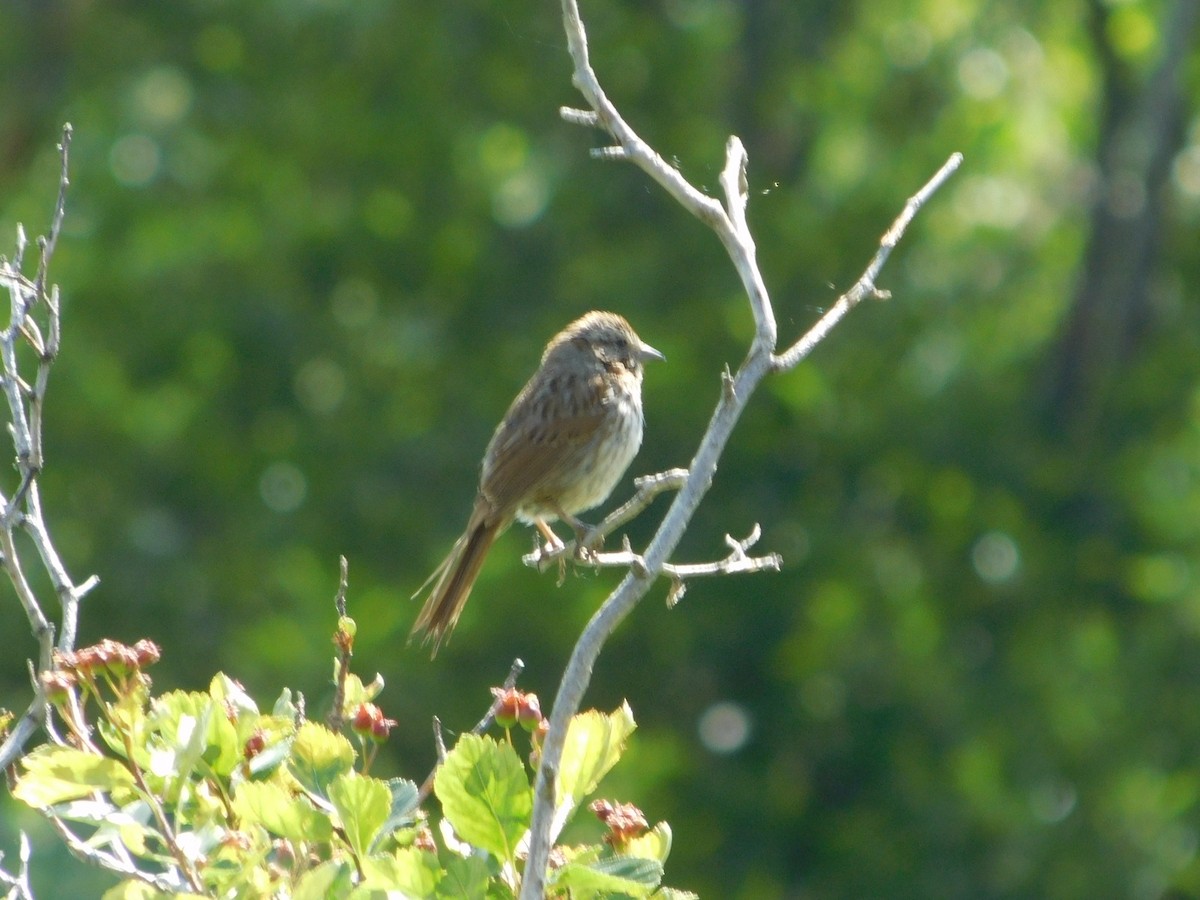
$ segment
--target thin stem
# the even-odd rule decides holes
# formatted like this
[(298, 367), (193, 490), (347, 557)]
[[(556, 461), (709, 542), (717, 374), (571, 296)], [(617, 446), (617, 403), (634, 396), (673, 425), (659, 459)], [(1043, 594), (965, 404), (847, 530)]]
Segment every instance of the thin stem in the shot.
[(150, 790), (136, 761), (131, 737), (126, 731), (121, 730), (129, 769), (144, 800), (150, 808), (161, 830), (163, 839), (179, 865), (189, 884), (198, 893), (203, 891), (202, 885), (192, 863), (179, 845), (172, 828), (154, 793)]

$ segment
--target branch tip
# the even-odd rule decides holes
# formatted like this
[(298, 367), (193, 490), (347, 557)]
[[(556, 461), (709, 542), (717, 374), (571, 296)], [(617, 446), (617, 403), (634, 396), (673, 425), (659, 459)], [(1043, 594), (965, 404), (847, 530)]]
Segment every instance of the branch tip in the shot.
[(600, 127), (601, 123), (598, 114), (594, 111), (562, 106), (559, 111), (560, 117), (565, 121), (569, 123), (586, 127)]

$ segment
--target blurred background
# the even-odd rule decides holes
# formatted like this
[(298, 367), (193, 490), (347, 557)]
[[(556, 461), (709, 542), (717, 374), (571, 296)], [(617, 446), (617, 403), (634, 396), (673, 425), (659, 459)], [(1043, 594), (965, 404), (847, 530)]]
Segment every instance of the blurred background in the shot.
[[(969, 0), (583, 0), (595, 68), (626, 119), (695, 184), (715, 193), (727, 134), (738, 133), (750, 152), (751, 220), (785, 344), (798, 336), (855, 280), (905, 199), (955, 150), (966, 164), (919, 217), (879, 281), (895, 298), (862, 306), (797, 370), (767, 382), (751, 404), (676, 560), (710, 560), (760, 521), (763, 550), (784, 555), (781, 574), (697, 581), (671, 612), (661, 585), (623, 625), (601, 658), (588, 703), (608, 709), (628, 697), (641, 728), (605, 790), (675, 828), (667, 882), (711, 898), (1200, 897), (1200, 135), (1196, 0), (1067, 0), (1055, 4)], [(553, 333), (588, 308), (615, 309), (669, 359), (646, 377), (647, 441), (629, 477), (689, 462), (719, 392), (721, 368), (740, 364), (753, 328), (738, 282), (716, 239), (632, 167), (588, 158), (603, 138), (557, 118), (575, 94), (555, 2), (4, 0), (0, 12), (0, 247), (11, 254), (17, 221), (40, 234), (53, 208), (60, 125), (75, 125), (68, 217), (52, 273), (64, 293), (64, 342), (47, 397), (44, 501), (51, 530), (74, 577), (103, 580), (84, 605), (80, 640), (152, 638), (165, 648), (155, 687), (201, 689), (222, 669), (268, 706), (285, 685), (304, 692), (315, 715), (328, 705), (338, 554), (348, 556), (359, 673), (384, 675), (383, 710), (401, 722), (375, 772), (421, 779), (434, 759), (431, 717), (457, 732), (476, 721), (516, 656), (547, 706), (574, 639), (617, 575), (538, 576), (518, 561), (532, 539), (516, 527), (494, 549), (454, 638), (435, 660), (404, 642), (418, 606), (408, 600), (466, 523), (486, 439)], [(31, 832), (39, 897), (96, 897), (112, 880), (71, 860), (43, 823), (4, 801), (0, 849), (15, 854), (18, 828)], [(0, 599), (0, 705), (23, 710), (33, 639), (8, 586)], [(662, 499), (628, 533), (644, 543), (667, 504)]]

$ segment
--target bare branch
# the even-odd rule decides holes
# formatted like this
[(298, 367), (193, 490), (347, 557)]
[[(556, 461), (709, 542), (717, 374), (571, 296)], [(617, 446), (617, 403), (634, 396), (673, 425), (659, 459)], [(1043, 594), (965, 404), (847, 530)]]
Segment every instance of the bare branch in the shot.
[[(5, 895), (5, 900), (35, 900), (29, 878), (28, 864), (31, 857), (31, 851), (28, 839), (23, 831), (19, 836), (18, 871), (13, 874), (0, 869), (0, 885), (7, 886), (9, 890)], [(0, 852), (0, 862), (4, 855)]]
[[(16, 252), (11, 262), (0, 257), (0, 288), (10, 293), (9, 323), (0, 331), (0, 391), (8, 408), (9, 432), (16, 458), (17, 484), (8, 498), (0, 491), (0, 566), (13, 585), (38, 646), (37, 673), (50, 669), (53, 649), (72, 650), (76, 641), (79, 602), (98, 583), (94, 576), (77, 586), (68, 573), (50, 537), (41, 504), (38, 480), (43, 466), (43, 412), (50, 371), (61, 342), (60, 302), (57, 287), (49, 284), (49, 268), (62, 231), (69, 183), (69, 154), (72, 132), (70, 124), (64, 127), (58, 148), (61, 163), (57, 198), (48, 233), (36, 241), (39, 251), (36, 273), (32, 281), (22, 273), (28, 241), (23, 227), (17, 226)], [(17, 527), (26, 530), (57, 597), (61, 618), (56, 629), (42, 601), (36, 596), (18, 552), (14, 534)], [(45, 707), (40, 682), (34, 678), (34, 701), (0, 748), (0, 768), (6, 768), (16, 760), (41, 721)], [(27, 343), (36, 355), (36, 370), (31, 378), (21, 373), (20, 341)]]
[(563, 0), (562, 5), (569, 52), (574, 63), (573, 83), (591, 107), (591, 113), (571, 110), (565, 112), (564, 117), (568, 122), (602, 128), (616, 140), (623, 154), (660, 184), (687, 210), (706, 223), (723, 222), (728, 229), (729, 222), (720, 204), (695, 188), (675, 169), (663, 159), (630, 128), (604, 93), (588, 59), (587, 39), (576, 0)]
[(120, 842), (114, 842), (112, 851), (105, 851), (76, 835), (60, 817), (48, 813), (47, 817), (64, 842), (70, 852), (79, 860), (102, 868), (112, 873), (142, 881), (161, 891), (171, 894), (178, 892), (182, 886), (173, 878), (144, 871), (138, 868), (131, 857)]
[(35, 293), (39, 298), (45, 294), (49, 263), (56, 247), (65, 216), (66, 193), (70, 184), (69, 173), (69, 151), (74, 129), (69, 122), (63, 126), (61, 141), (58, 146), (60, 165), (59, 190), (49, 233), (45, 236), (39, 239), (40, 257), (35, 288)]
[[(686, 564), (664, 563), (658, 568), (658, 573), (671, 579), (672, 587), (668, 599), (668, 606), (674, 606), (683, 593), (682, 582), (693, 577), (755, 573), (766, 571), (780, 571), (782, 557), (775, 552), (761, 557), (750, 557), (746, 552), (761, 536), (760, 526), (756, 523), (750, 535), (739, 541), (726, 534), (726, 542), (731, 548), (731, 553), (723, 559), (711, 562)], [(642, 555), (634, 551), (626, 537), (621, 551), (605, 552), (582, 552), (572, 559), (576, 564), (594, 569), (615, 568), (630, 569), (640, 577), (649, 578), (650, 572)], [(544, 569), (548, 560), (565, 559), (574, 547), (573, 543), (562, 548), (555, 548), (543, 553), (541, 549), (523, 558), (526, 562)]]
[(662, 567), (663, 573), (678, 581), (694, 577), (751, 573), (765, 571), (779, 571), (782, 564), (782, 557), (775, 552), (762, 557), (751, 557), (745, 552), (761, 538), (761, 527), (756, 523), (751, 532), (745, 539), (738, 540), (729, 535), (724, 538), (731, 549), (730, 554), (723, 559), (712, 563), (692, 564), (667, 564)]
[[(725, 206), (698, 190), (641, 139), (623, 119), (603, 91), (589, 62), (587, 40), (576, 0), (561, 0), (565, 33), (574, 67), (573, 80), (591, 110), (562, 109), (567, 122), (604, 129), (617, 143), (599, 152), (605, 158), (627, 158), (668, 191), (686, 210), (711, 227), (724, 246), (744, 286), (755, 325), (755, 337), (748, 354), (736, 374), (724, 373), (714, 412), (681, 486), (648, 548), (639, 556), (626, 544), (620, 564), (629, 566), (629, 571), (587, 625), (573, 649), (555, 699), (535, 783), (534, 810), (520, 900), (541, 900), (545, 893), (546, 867), (552, 840), (557, 774), (569, 722), (580, 706), (598, 656), (606, 640), (661, 573), (672, 580), (667, 602), (674, 603), (682, 596), (686, 576), (778, 568), (777, 555), (751, 560), (745, 552), (758, 537), (757, 530), (743, 542), (730, 540), (731, 554), (725, 561), (692, 567), (667, 563), (712, 481), (722, 452), (752, 393), (765, 376), (797, 364), (862, 297), (878, 294), (873, 281), (907, 225), (925, 201), (957, 167), (962, 158), (956, 154), (923, 189), (914, 196), (883, 239), (863, 278), (811, 332), (781, 358), (776, 356), (777, 327), (774, 312), (756, 260), (756, 248), (747, 223), (747, 154), (736, 135), (727, 142), (725, 163), (720, 179)], [(526, 558), (527, 564), (542, 564), (545, 554), (541, 551)]]
[(962, 153), (953, 154), (924, 186), (908, 200), (903, 210), (882, 237), (878, 250), (859, 279), (802, 338), (784, 352), (774, 357), (772, 363), (774, 371), (785, 371), (794, 367), (809, 354), (812, 350), (853, 307), (868, 297), (886, 299), (891, 295), (876, 288), (875, 279), (912, 220), (923, 205), (962, 164)]
[(596, 560), (606, 555), (592, 553), (588, 548), (598, 546), (614, 531), (640, 515), (658, 495), (667, 491), (677, 491), (686, 484), (688, 475), (687, 469), (675, 468), (664, 472), (635, 479), (635, 494), (598, 524), (590, 529), (585, 540), (586, 547), (580, 548), (575, 540), (555, 546), (542, 545), (522, 558), (526, 565), (545, 571), (552, 563), (570, 559), (589, 565), (594, 565)]

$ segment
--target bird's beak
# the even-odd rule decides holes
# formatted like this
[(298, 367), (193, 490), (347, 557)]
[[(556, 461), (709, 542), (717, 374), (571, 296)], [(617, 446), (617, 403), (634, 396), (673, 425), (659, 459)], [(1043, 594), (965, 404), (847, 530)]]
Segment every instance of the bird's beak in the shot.
[(642, 342), (639, 348), (639, 358), (642, 363), (651, 360), (665, 361), (665, 356), (658, 350)]

